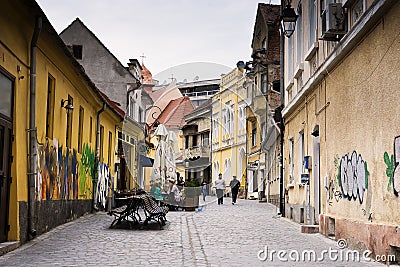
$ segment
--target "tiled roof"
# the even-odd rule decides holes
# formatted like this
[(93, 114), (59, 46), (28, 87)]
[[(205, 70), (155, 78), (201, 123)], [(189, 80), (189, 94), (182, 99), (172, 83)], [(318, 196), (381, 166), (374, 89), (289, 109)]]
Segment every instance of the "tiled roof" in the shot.
[(110, 106), (120, 115), (123, 117), (125, 117), (125, 112), (120, 108), (119, 107), (115, 102), (110, 99), (107, 95), (100, 91), (100, 93), (106, 101), (108, 104)]
[(193, 111), (195, 107), (194, 106), (188, 96), (169, 101), (169, 104), (165, 108), (157, 120), (161, 123), (165, 125), (167, 129), (176, 129), (180, 128), (186, 124), (184, 117), (186, 115)]
[(146, 115), (146, 122), (150, 124), (154, 123), (154, 119), (152, 116), (153, 112), (154, 113), (159, 116), (159, 109), (163, 111), (169, 104), (171, 100), (173, 100), (178, 99), (183, 97), (181, 92), (179, 90), (175, 83), (172, 83), (158, 90), (149, 92), (150, 91), (147, 91), (152, 99), (153, 99), (153, 105), (157, 107), (158, 108), (153, 108), (148, 111)]
[(142, 69), (141, 74), (143, 78), (143, 84), (151, 84), (153, 83), (152, 79), (152, 75), (151, 73), (143, 63), (142, 64)]
[(196, 118), (196, 116), (209, 112), (211, 112), (212, 104), (212, 100), (211, 98), (207, 100), (202, 104), (195, 109), (190, 113), (185, 116), (185, 120), (188, 122), (191, 120)]

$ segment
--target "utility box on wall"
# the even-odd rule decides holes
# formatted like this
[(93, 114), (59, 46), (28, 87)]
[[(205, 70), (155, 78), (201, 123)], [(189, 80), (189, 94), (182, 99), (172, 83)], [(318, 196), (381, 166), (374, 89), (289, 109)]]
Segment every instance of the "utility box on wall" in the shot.
[(310, 176), (308, 173), (304, 173), (302, 174), (301, 175), (301, 183), (304, 184), (309, 184)]

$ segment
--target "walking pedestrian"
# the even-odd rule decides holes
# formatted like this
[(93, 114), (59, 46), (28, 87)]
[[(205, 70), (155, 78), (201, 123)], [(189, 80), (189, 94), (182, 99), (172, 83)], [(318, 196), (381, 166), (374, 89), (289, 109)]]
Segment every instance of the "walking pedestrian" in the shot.
[(203, 200), (205, 203), (207, 191), (207, 183), (205, 179), (204, 179), (202, 183), (202, 190)]
[(233, 176), (233, 178), (230, 182), (230, 185), (232, 197), (232, 205), (236, 204), (236, 202), (237, 196), (239, 191), (240, 183), (236, 178), (236, 176)]
[(218, 205), (223, 204), (223, 202), (224, 190), (226, 186), (225, 181), (226, 180), (222, 179), (222, 174), (220, 173), (218, 178), (215, 182), (216, 192), (218, 200)]
[(169, 197), (168, 195), (169, 204), (172, 206), (169, 208), (176, 210), (178, 209), (179, 204), (181, 200), (181, 193), (179, 189), (175, 183), (176, 183), (174, 179), (169, 179), (169, 187), (168, 191)]
[(179, 172), (176, 172), (177, 176), (177, 185), (179, 189), (182, 189), (183, 185), (184, 187), (184, 182), (183, 177), (181, 177)]

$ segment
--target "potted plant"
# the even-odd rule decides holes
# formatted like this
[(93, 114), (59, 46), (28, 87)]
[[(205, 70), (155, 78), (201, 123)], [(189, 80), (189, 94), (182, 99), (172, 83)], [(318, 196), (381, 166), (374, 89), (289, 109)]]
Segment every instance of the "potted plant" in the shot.
[(201, 194), (201, 187), (200, 183), (198, 179), (192, 179), (186, 183), (184, 189), (183, 188), (184, 194), (184, 201), (183, 205), (186, 211), (194, 211), (199, 205), (199, 197)]

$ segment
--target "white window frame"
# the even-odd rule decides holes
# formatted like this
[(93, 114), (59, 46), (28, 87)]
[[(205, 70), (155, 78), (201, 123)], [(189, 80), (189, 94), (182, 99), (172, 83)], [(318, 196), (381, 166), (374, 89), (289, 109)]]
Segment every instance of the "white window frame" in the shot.
[(235, 107), (233, 103), (230, 107), (230, 111), (229, 109), (230, 115), (230, 134), (233, 134), (234, 132), (235, 123), (234, 108)]
[(133, 96), (130, 96), (129, 101), (129, 116), (134, 119), (135, 119), (135, 112), (136, 104), (134, 99)]
[(288, 43), (287, 50), (288, 51), (287, 58), (287, 68), (288, 80), (290, 80), (293, 76), (294, 71), (293, 70), (293, 61), (294, 63), (293, 57), (294, 59), (293, 52), (293, 37), (289, 38), (287, 38), (287, 45)]
[(308, 33), (308, 47), (310, 50), (316, 40), (317, 32), (316, 34), (317, 26), (317, 0), (309, 0), (308, 3), (308, 20), (309, 24)]
[(299, 180), (300, 183), (301, 181), (301, 175), (304, 171), (304, 167), (303, 169), (304, 163), (305, 150), (304, 137), (304, 130), (303, 130), (299, 132), (299, 141), (298, 145), (299, 151), (298, 150), (299, 154), (299, 166), (298, 171), (299, 169), (299, 176), (298, 174)]
[(215, 113), (214, 115), (213, 113), (212, 120), (212, 124), (213, 128), (212, 128), (213, 130), (212, 139), (220, 137), (219, 136), (219, 113)]
[(294, 139), (292, 138), (290, 139), (289, 140), (289, 176), (290, 174), (289, 179), (290, 184), (293, 184), (294, 180), (294, 146)]
[(303, 61), (303, 25), (302, 6), (302, 1), (300, 0), (298, 4), (297, 11), (298, 16), (296, 24), (296, 64), (298, 68), (300, 65)]

